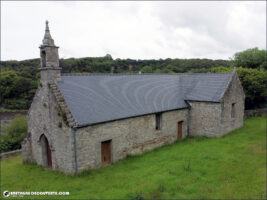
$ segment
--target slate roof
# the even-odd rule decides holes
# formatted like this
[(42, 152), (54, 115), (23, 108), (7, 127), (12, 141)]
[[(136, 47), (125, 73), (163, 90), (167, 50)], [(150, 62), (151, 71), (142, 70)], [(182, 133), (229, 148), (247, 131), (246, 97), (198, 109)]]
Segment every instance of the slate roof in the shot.
[(68, 106), (73, 116), (80, 126), (86, 126), (92, 124), (126, 118), (165, 111), (186, 108), (188, 106), (184, 100), (200, 101), (219, 102), (221, 97), (231, 78), (232, 73), (219, 73), (213, 74), (209, 73), (207, 74), (182, 74), (176, 75), (138, 74), (131, 75), (121, 74), (102, 74), (92, 75), (82, 74), (78, 75), (74, 74), (61, 74), (62, 81), (57, 83), (58, 87), (63, 95)]

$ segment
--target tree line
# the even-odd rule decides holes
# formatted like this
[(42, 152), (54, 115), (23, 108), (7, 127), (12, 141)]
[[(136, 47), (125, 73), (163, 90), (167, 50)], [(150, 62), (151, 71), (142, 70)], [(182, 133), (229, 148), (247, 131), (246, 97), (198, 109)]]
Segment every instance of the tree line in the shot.
[[(137, 73), (140, 71), (143, 73), (205, 73), (212, 72), (216, 73), (223, 72), (231, 72), (234, 66), (236, 67), (246, 95), (246, 101), (245, 103), (246, 109), (257, 108), (265, 106), (266, 92), (265, 88), (266, 84), (266, 71), (267, 67), (266, 60), (266, 50), (261, 50), (257, 48), (252, 48), (244, 51), (235, 53), (232, 59), (228, 60), (194, 59), (169, 59), (171, 58), (163, 59), (140, 60), (128, 59), (114, 59), (108, 54), (103, 57), (70, 58), (66, 59), (60, 59), (60, 66), (63, 68), (61, 73)], [(18, 110), (23, 109), (29, 109), (31, 103), (36, 90), (39, 84), (40, 78), (40, 73), (38, 69), (40, 66), (40, 59), (29, 59), (31, 60), (15, 61), (2, 61), (0, 65), (1, 67), (1, 96), (2, 108), (7, 109), (14, 109)]]

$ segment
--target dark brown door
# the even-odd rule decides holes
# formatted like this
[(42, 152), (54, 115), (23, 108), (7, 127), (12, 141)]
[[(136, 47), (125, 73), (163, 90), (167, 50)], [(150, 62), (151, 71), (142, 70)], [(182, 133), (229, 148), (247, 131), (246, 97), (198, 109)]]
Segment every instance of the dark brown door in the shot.
[(178, 123), (178, 141), (182, 140), (182, 121), (181, 121), (179, 122)]
[(51, 151), (47, 138), (45, 138), (46, 150), (47, 150), (46, 154), (47, 152), (47, 166), (51, 168), (52, 166), (52, 160)]
[(111, 140), (103, 142), (101, 144), (101, 153), (102, 155), (101, 154), (102, 160), (102, 166), (109, 165), (111, 162)]

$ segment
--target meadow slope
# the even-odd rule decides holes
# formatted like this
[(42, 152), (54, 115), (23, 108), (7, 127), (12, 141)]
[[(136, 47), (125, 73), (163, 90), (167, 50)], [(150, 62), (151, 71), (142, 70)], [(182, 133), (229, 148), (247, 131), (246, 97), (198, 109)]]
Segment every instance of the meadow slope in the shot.
[(266, 199), (266, 117), (254, 117), (246, 120), (244, 126), (221, 138), (188, 138), (180, 142), (175, 143), (138, 156), (133, 156), (112, 165), (108, 167), (96, 170), (89, 170), (77, 176), (71, 176), (45, 169), (36, 165), (32, 164), (23, 165), (21, 156), (3, 159), (1, 162), (1, 197), (3, 197), (3, 191), (70, 191), (70, 196), (24, 196), (24, 198), (78, 199), (139, 199), (144, 198), (153, 199), (157, 198), (180, 199), (204, 198), (221, 199)]

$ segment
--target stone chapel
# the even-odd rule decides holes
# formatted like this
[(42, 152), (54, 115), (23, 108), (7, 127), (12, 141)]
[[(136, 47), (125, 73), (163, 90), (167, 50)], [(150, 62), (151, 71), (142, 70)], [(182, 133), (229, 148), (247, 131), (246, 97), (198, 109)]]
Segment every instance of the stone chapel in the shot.
[(245, 95), (236, 70), (231, 73), (163, 74), (68, 74), (61, 73), (61, 67), (59, 63), (58, 46), (56, 46), (50, 34), (47, 21), (45, 33), (40, 49), (41, 68), (40, 68), (41, 80), (28, 113), (28, 135), (22, 143), (23, 163), (31, 162), (70, 174), (75, 174), (87, 169), (94, 169), (108, 165), (124, 158), (128, 155), (140, 154), (158, 147), (178, 141), (190, 136), (220, 137), (239, 127), (243, 126), (244, 106)]

